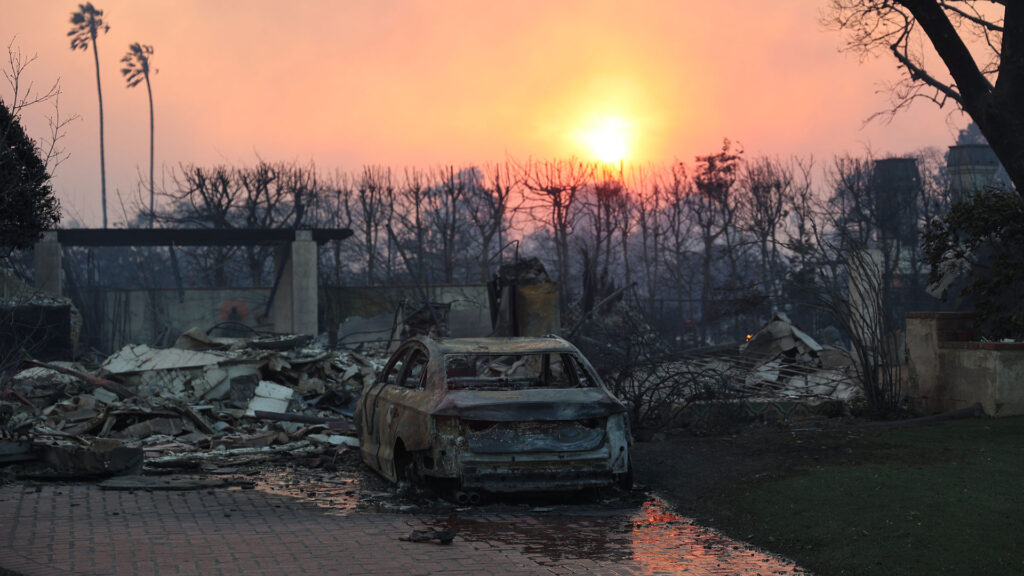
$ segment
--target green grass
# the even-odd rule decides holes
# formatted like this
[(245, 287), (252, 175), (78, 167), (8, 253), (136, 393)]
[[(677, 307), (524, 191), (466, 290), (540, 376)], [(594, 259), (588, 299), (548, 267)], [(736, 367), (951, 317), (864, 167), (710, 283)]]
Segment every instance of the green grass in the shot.
[[(726, 489), (714, 499), (712, 516), (732, 534), (793, 558), (802, 566), (820, 575), (847, 575), (1024, 574), (1024, 418), (957, 421), (919, 427), (872, 431), (860, 463), (846, 455), (840, 463), (803, 468), (776, 479)], [(872, 458), (872, 443), (879, 447)]]

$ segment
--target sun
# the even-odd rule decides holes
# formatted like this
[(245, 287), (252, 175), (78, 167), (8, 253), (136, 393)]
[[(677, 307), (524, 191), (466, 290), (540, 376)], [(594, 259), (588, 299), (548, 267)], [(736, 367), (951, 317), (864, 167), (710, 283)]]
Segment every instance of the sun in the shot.
[(630, 135), (630, 124), (622, 118), (615, 116), (605, 116), (592, 124), (590, 128), (581, 133), (581, 140), (589, 149), (594, 158), (603, 163), (621, 163), (629, 153)]

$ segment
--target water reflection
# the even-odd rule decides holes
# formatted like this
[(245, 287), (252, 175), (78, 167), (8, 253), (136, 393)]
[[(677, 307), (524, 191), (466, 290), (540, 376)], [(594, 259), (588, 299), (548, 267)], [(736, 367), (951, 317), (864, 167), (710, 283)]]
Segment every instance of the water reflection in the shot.
[(664, 503), (658, 500), (650, 500), (632, 517), (633, 527), (631, 538), (632, 559), (649, 574), (661, 573), (674, 574), (684, 570), (712, 574), (800, 574), (805, 573), (792, 563), (752, 548), (748, 545), (732, 540), (717, 532), (699, 525), (668, 510)]
[(297, 478), (294, 471), (270, 469), (262, 472), (255, 481), (255, 489), (270, 494), (274, 494), (308, 501), (331, 512), (346, 514), (366, 509), (366, 502), (360, 497), (361, 487), (358, 478), (316, 477)]
[(790, 562), (752, 548), (675, 514), (661, 500), (651, 499), (636, 508), (603, 515), (586, 515), (561, 512), (551, 515), (517, 513), (513, 515), (499, 514), (485, 514), (438, 519), (426, 523), (436, 528), (449, 527), (455, 530), (461, 539), (476, 545), (511, 547), (542, 565), (553, 566), (568, 561), (583, 560), (600, 565), (630, 565), (640, 574), (803, 574), (802, 570)]
[[(803, 570), (790, 562), (750, 547), (674, 513), (659, 499), (651, 498), (641, 503), (613, 509), (601, 504), (564, 504), (530, 509), (524, 505), (498, 504), (458, 510), (446, 515), (430, 514), (422, 510), (408, 517), (412, 523), (438, 529), (453, 529), (457, 534), (456, 546), (461, 542), (476, 548), (510, 551), (523, 555), (542, 566), (609, 566), (626, 567), (637, 574), (721, 574), (740, 575), (771, 574), (804, 574)], [(388, 504), (395, 496), (364, 491), (358, 478), (339, 478), (325, 475), (297, 479), (294, 471), (265, 470), (256, 482), (256, 490), (306, 500), (332, 513), (343, 514), (366, 512), (396, 511), (405, 507)]]

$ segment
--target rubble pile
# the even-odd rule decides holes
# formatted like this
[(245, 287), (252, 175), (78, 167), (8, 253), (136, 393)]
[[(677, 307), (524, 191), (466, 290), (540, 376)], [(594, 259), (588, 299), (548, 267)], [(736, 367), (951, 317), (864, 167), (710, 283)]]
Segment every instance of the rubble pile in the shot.
[(139, 472), (143, 468), (203, 467), (205, 462), (251, 462), (277, 454), (326, 454), (359, 445), (350, 425), (353, 408), (363, 386), (371, 383), (385, 359), (377, 355), (324, 349), (310, 344), (310, 338), (279, 336), (251, 338), (213, 338), (196, 329), (183, 334), (172, 348), (161, 349), (131, 344), (112, 354), (93, 372), (71, 363), (35, 361), (3, 382), (0, 414), (0, 462), (39, 459), (50, 465), (46, 475), (76, 477)]
[(747, 373), (740, 388), (749, 395), (813, 401), (818, 400), (837, 400), (848, 402), (855, 400), (861, 393), (851, 359), (846, 351), (838, 348), (824, 347), (794, 325), (784, 313), (778, 312), (767, 324), (740, 347), (740, 356), (732, 361), (737, 365), (745, 368)]
[(723, 401), (730, 402), (739, 401), (750, 406), (758, 403), (766, 405), (801, 404), (809, 407), (839, 404), (848, 406), (863, 397), (852, 360), (845, 350), (821, 345), (790, 322), (784, 314), (778, 313), (743, 345), (722, 345), (692, 350), (670, 358), (639, 364), (626, 374), (613, 374), (610, 381), (618, 381), (621, 392), (631, 401), (640, 403), (639, 413), (665, 418), (665, 412), (684, 410), (688, 405)]

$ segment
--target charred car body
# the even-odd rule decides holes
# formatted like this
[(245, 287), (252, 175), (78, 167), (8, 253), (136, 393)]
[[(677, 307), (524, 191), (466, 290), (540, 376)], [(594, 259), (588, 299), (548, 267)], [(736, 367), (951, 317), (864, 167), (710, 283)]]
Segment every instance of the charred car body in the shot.
[(616, 484), (627, 487), (632, 483), (629, 427), (625, 408), (603, 385), (590, 364), (573, 345), (558, 337), (530, 338), (431, 339), (418, 336), (401, 344), (371, 387), (364, 390), (355, 413), (363, 462), (393, 482), (436, 480), (460, 490), (496, 492), (575, 489)]

